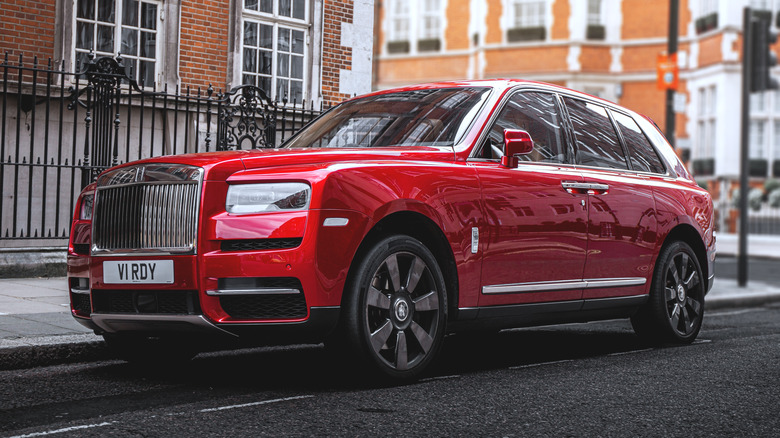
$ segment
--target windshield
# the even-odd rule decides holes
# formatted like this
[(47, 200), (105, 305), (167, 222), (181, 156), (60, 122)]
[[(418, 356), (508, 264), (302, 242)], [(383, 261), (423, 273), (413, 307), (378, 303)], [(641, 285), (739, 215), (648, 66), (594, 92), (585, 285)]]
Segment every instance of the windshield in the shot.
[(405, 91), (366, 97), (346, 102), (334, 108), (314, 121), (285, 144), (285, 148), (348, 148), (406, 146), (454, 146), (468, 128), (488, 94), (488, 88), (475, 87), (467, 88), (454, 88)]

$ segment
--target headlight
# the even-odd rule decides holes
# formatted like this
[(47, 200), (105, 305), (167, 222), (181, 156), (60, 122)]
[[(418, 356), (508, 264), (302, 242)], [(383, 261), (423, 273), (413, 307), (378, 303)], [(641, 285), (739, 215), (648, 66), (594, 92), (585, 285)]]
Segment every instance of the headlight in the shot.
[(231, 185), (228, 190), (226, 202), (226, 211), (235, 214), (243, 214), (287, 210), (303, 210), (309, 207), (311, 189), (309, 185), (304, 183), (261, 183), (257, 184), (249, 184)]
[(80, 208), (79, 213), (79, 220), (91, 220), (92, 218), (93, 205), (94, 195), (90, 194), (91, 195), (84, 195), (81, 200)]

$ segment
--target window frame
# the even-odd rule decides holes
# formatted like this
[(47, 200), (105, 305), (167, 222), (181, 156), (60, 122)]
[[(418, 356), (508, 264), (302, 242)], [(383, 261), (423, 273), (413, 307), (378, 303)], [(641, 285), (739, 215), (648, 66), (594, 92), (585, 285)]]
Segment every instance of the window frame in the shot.
[[(552, 2), (549, 0), (502, 0), (502, 5), (503, 9), (501, 19), (502, 31), (504, 44), (530, 44), (549, 41), (551, 30)], [(528, 8), (532, 6), (536, 8), (533, 15), (523, 14), (520, 11), (524, 8)]]
[[(257, 81), (257, 77), (268, 76), (259, 72), (259, 55), (257, 61), (257, 72), (244, 72), (245, 50), (244, 40), (245, 34), (245, 23), (248, 21), (258, 26), (258, 43), (260, 36), (260, 26), (272, 26), (272, 46), (269, 50), (272, 54), (270, 81), (270, 90), (265, 90), (272, 101), (283, 102), (284, 96), (277, 96), (279, 78), (288, 81), (287, 90), (287, 104), (293, 105), (294, 101), (289, 95), (291, 88), (289, 81), (299, 79), (279, 74), (279, 54), (287, 54), (290, 58), (288, 62), (288, 72), (291, 72), (292, 65), (291, 60), (293, 56), (299, 56), (292, 53), (292, 32), (289, 44), (289, 50), (280, 52), (279, 45), (279, 29), (303, 32), (302, 76), (301, 80), (301, 101), (295, 100), (297, 104), (311, 100), (309, 87), (311, 79), (310, 75), (311, 49), (311, 0), (304, 0), (304, 20), (279, 14), (279, 6), (280, 0), (272, 0), (272, 13), (251, 10), (246, 8), (246, 0), (240, 0), (239, 11), (239, 18), (237, 25), (238, 61), (236, 65), (238, 72), (238, 85), (244, 85), (244, 75), (248, 74), (255, 78), (254, 85), (261, 88)], [(255, 47), (247, 47), (257, 52), (263, 50), (259, 45)], [(259, 9), (260, 0), (256, 0)]]
[[(749, 121), (749, 135), (748, 140), (749, 151), (748, 159), (753, 160), (766, 160), (768, 164), (768, 177), (774, 177), (772, 167), (774, 162), (780, 161), (780, 90), (769, 90), (751, 94)], [(760, 142), (756, 141), (754, 126), (762, 126), (762, 136)]]
[[(547, 0), (510, 0), (508, 10), (510, 18), (510, 28), (521, 28), (542, 27), (547, 28)], [(535, 16), (529, 15), (529, 20), (523, 20), (524, 14), (518, 14), (518, 8), (526, 7), (533, 6), (531, 5), (539, 7), (538, 14)], [(534, 21), (530, 18), (537, 18), (539, 22)]]
[(265, 12), (260, 10), (260, 6), (264, 0), (254, 0), (258, 6), (258, 10), (247, 9), (247, 0), (236, 0), (241, 2), (240, 9), (244, 12), (259, 14), (269, 18), (273, 18), (275, 20), (288, 20), (303, 23), (308, 23), (310, 20), (309, 13), (310, 15), (309, 0), (303, 0), (304, 2), (303, 6), (304, 14), (304, 18), (296, 18), (294, 15), (294, 0), (290, 0), (290, 11), (291, 15), (287, 16), (279, 13), (280, 0), (270, 0), (272, 12)]
[[(411, 42), (412, 27), (412, 13), (411, 0), (396, 0), (391, 3), (387, 2), (391, 5), (388, 9), (387, 20), (388, 24), (387, 39), (387, 43), (400, 42)], [(406, 28), (404, 32), (396, 31), (395, 23), (401, 21), (406, 21)], [(405, 11), (400, 11), (402, 5), (405, 5)]]
[(719, 11), (719, 0), (697, 0), (697, 14), (695, 18), (705, 17), (712, 14), (717, 14)]
[[(574, 159), (573, 157), (574, 166), (579, 168), (596, 169), (618, 172), (624, 172), (629, 171), (633, 172), (630, 162), (627, 147), (621, 136), (620, 132), (611, 113), (611, 107), (603, 103), (586, 98), (578, 95), (570, 94), (561, 94), (561, 102), (565, 109), (566, 113), (566, 118), (568, 122), (568, 127), (574, 151)], [(577, 144), (577, 138), (569, 108), (565, 101), (564, 97), (580, 101), (603, 108), (612, 127), (615, 137), (620, 148), (623, 153), (623, 157), (626, 168), (616, 168), (581, 164), (578, 162), (579, 148)]]
[[(593, 25), (604, 26), (605, 22), (604, 17), (604, 7), (603, 0), (587, 0), (587, 14), (586, 23), (589, 25)], [(595, 12), (591, 10), (594, 5), (596, 5), (596, 9), (599, 10)]]
[(714, 158), (715, 152), (714, 141), (716, 136), (715, 132), (717, 128), (717, 114), (715, 110), (718, 95), (717, 90), (717, 84), (707, 84), (698, 88), (696, 92), (697, 100), (697, 108), (695, 120), (697, 137), (694, 146), (694, 159), (710, 159)]
[(480, 156), (484, 147), (487, 143), (491, 131), (497, 122), (500, 116), (513, 97), (521, 93), (535, 92), (548, 94), (552, 96), (560, 118), (561, 140), (564, 152), (564, 161), (561, 163), (555, 163), (531, 161), (519, 161), (519, 165), (537, 165), (562, 167), (568, 167), (575, 166), (574, 158), (574, 151), (571, 139), (568, 125), (569, 121), (568, 115), (561, 99), (561, 95), (556, 91), (544, 88), (522, 85), (508, 91), (494, 110), (490, 118), (486, 124), (468, 158), (469, 161), (488, 162), (498, 163), (501, 159), (493, 158), (484, 158)]
[[(668, 162), (669, 158), (659, 149), (658, 139), (654, 138), (646, 131), (650, 128), (658, 129), (654, 123), (631, 111), (608, 102), (602, 102), (580, 94), (566, 90), (556, 89), (535, 85), (523, 84), (514, 87), (507, 91), (495, 108), (485, 124), (486, 128), (482, 131), (469, 155), (468, 161), (497, 163), (501, 160), (479, 157), (481, 153), (490, 131), (511, 97), (518, 93), (525, 92), (542, 92), (554, 95), (556, 104), (561, 118), (562, 139), (565, 149), (565, 163), (521, 162), (519, 164), (532, 165), (540, 165), (564, 167), (597, 169), (641, 174), (664, 177), (674, 177), (677, 173), (672, 171), (673, 163)], [(568, 109), (563, 101), (564, 96), (589, 102), (604, 107), (610, 116), (610, 120), (624, 152), (628, 170), (609, 168), (576, 165), (576, 150), (574, 132)], [(656, 154), (664, 169), (664, 173), (657, 173), (632, 170), (628, 153), (628, 146), (624, 141), (613, 117), (611, 112), (618, 112), (631, 118), (637, 125)], [(663, 134), (659, 130), (656, 134), (663, 138)]]
[[(442, 21), (443, 4), (442, 0), (422, 0), (419, 2), (420, 6), (420, 17), (417, 35), (418, 41), (423, 40), (438, 39), (442, 38)], [(437, 25), (433, 32), (426, 28), (425, 24), (426, 18), (434, 18), (437, 24)], [(428, 10), (426, 7), (428, 2), (436, 2), (435, 7)]]
[[(381, 50), (384, 56), (401, 55), (405, 56), (429, 53), (439, 53), (444, 51), (446, 42), (445, 36), (447, 0), (396, 0), (388, 3), (385, 9), (386, 15), (383, 20), (384, 39)], [(436, 18), (437, 26), (434, 32), (427, 32), (424, 26), (426, 18)], [(398, 20), (406, 21), (406, 33), (397, 31), (395, 25)], [(428, 9), (428, 1), (435, 2), (435, 7)], [(401, 5), (406, 5), (405, 10), (401, 10)]]
[[(137, 55), (121, 54), (122, 38), (122, 31), (125, 26), (122, 22), (124, 10), (123, 6), (124, 0), (112, 0), (114, 4), (114, 22), (110, 24), (113, 28), (113, 52), (97, 51), (97, 25), (109, 25), (109, 21), (100, 21), (98, 15), (98, 6), (99, 0), (94, 0), (94, 19), (82, 18), (78, 16), (78, 4), (80, 0), (67, 0), (72, 7), (72, 19), (70, 29), (70, 43), (69, 52), (72, 71), (83, 71), (85, 67), (78, 65), (79, 53), (94, 53), (95, 57), (107, 56), (115, 58), (121, 55), (123, 59), (132, 59), (136, 64), (136, 68), (133, 72), (133, 79), (141, 86), (139, 62), (149, 62), (152, 58), (145, 58), (140, 56), (140, 42)], [(163, 47), (167, 38), (165, 22), (163, 17), (166, 0), (137, 0), (139, 11), (142, 7), (142, 3), (154, 4), (157, 8), (155, 19), (155, 50), (153, 80), (151, 84), (144, 83), (142, 88), (149, 89), (154, 89), (162, 86), (163, 79), (161, 72), (165, 70), (159, 65), (164, 62), (166, 57)], [(94, 24), (92, 50), (77, 48), (79, 22)], [(138, 14), (138, 26), (129, 26), (141, 33), (141, 13)]]
[[(642, 174), (661, 175), (668, 175), (669, 171), (668, 166), (657, 149), (655, 144), (651, 140), (647, 134), (642, 128), (639, 122), (630, 114), (624, 111), (620, 111), (612, 107), (606, 107), (621, 142), (626, 153), (627, 162), (631, 171)], [(620, 114), (628, 118), (634, 122), (642, 135), (660, 163), (662, 168), (662, 172), (645, 171), (634, 169), (631, 159), (631, 152), (635, 150), (633, 146), (632, 146), (626, 141), (619, 123), (614, 117), (614, 113)]]

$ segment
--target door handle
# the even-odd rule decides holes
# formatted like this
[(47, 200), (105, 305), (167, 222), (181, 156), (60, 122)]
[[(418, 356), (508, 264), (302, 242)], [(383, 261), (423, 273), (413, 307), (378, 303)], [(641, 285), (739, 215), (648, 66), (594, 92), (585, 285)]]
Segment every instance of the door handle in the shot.
[(571, 194), (607, 194), (610, 187), (606, 184), (600, 183), (580, 182), (562, 181), (561, 184), (566, 191)]

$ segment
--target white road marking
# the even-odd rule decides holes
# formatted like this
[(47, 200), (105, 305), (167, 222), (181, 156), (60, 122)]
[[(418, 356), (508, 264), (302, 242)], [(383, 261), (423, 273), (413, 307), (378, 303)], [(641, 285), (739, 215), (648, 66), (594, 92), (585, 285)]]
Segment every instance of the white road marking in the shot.
[(697, 339), (692, 343), (693, 345), (700, 344), (711, 343), (712, 341), (713, 340), (705, 339)]
[(517, 366), (509, 367), (510, 370), (514, 370), (542, 366), (549, 365), (573, 362), (573, 360), (558, 360), (560, 361), (541, 362), (543, 363), (530, 364)]
[(425, 382), (438, 380), (442, 380), (459, 378), (462, 376), (458, 375), (450, 375), (448, 376), (440, 376), (421, 379), (420, 378), (420, 382)]
[(225, 406), (214, 408), (210, 408), (204, 409), (197, 411), (202, 413), (213, 412), (231, 409), (255, 406), (280, 402), (294, 400), (309, 398), (313, 398), (313, 395), (305, 395), (301, 396), (297, 396), (277, 399), (267, 400), (256, 402), (234, 405)]
[(706, 317), (713, 317), (726, 316), (737, 315), (741, 314), (761, 311), (765, 311), (767, 309), (757, 308), (752, 309), (747, 309), (731, 311), (718, 312), (710, 313), (705, 313)]
[(651, 351), (653, 351), (653, 348), (648, 348), (646, 349), (634, 350), (622, 352), (619, 352), (608, 354), (608, 356), (617, 356), (626, 355), (644, 352)]
[(70, 427), (54, 430), (14, 436), (9, 438), (26, 438), (56, 434), (61, 433), (65, 433), (74, 431), (79, 430), (107, 426), (113, 424), (113, 422), (104, 422), (104, 423), (84, 425)]

